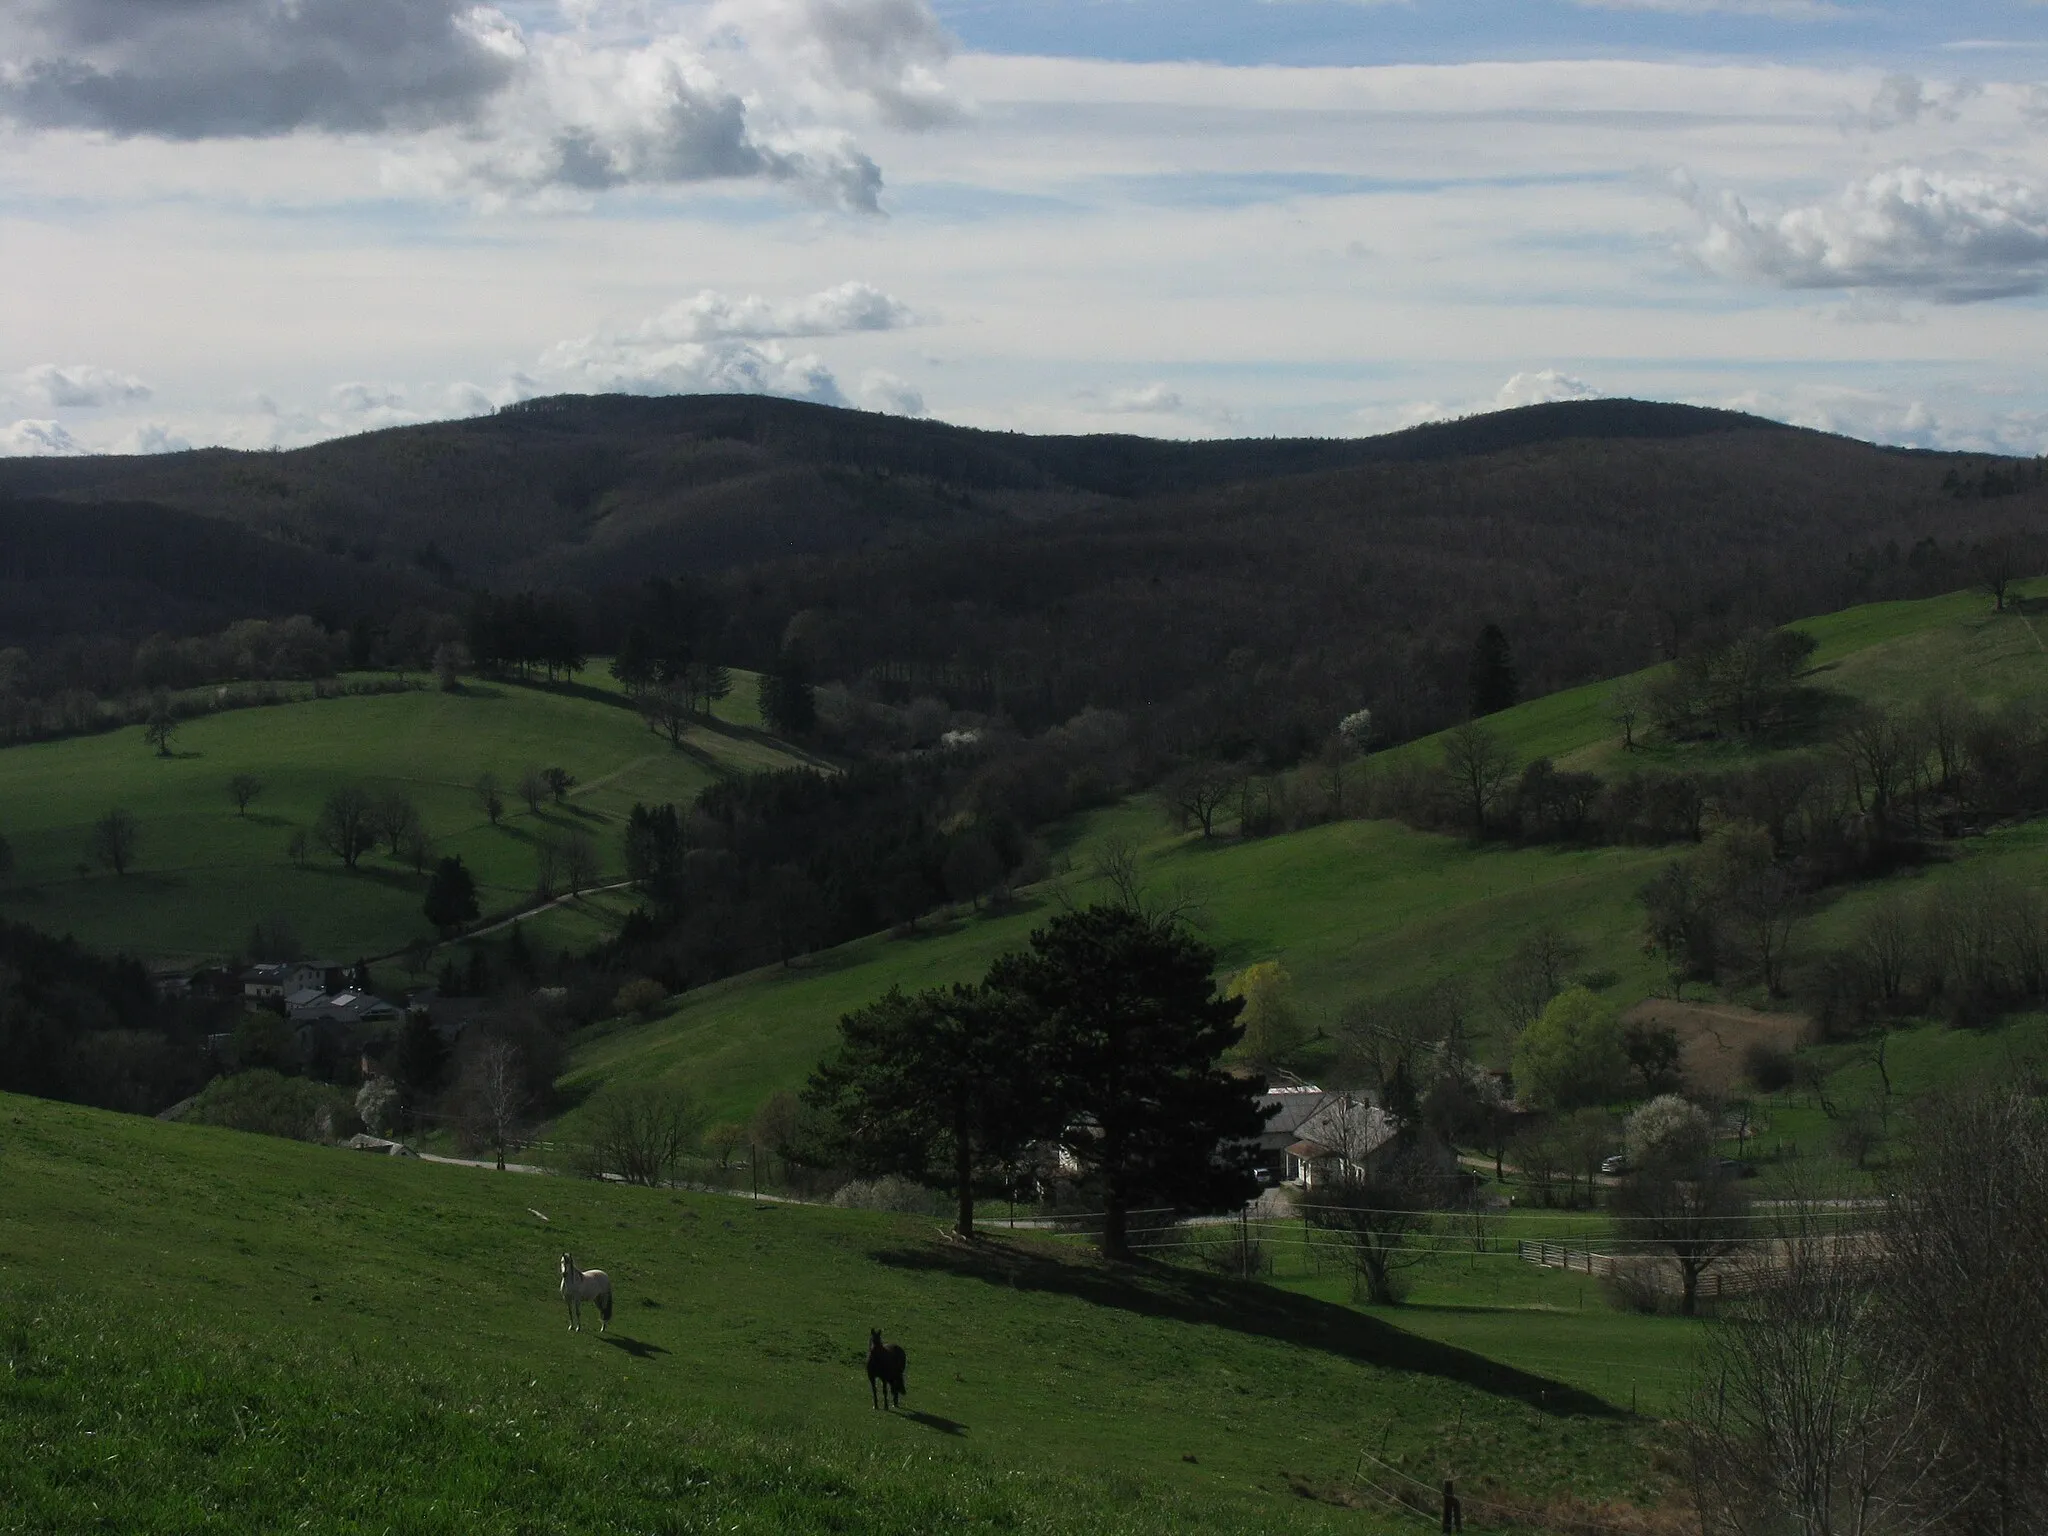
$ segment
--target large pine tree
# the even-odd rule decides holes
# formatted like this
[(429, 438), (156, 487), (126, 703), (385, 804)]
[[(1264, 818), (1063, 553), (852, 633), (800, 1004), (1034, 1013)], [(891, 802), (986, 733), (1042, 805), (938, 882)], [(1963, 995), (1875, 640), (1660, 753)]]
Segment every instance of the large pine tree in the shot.
[(1042, 1043), (1033, 1016), (1009, 999), (980, 988), (957, 986), (907, 995), (895, 989), (871, 1006), (842, 1017), (839, 1052), (813, 1074), (804, 1096), (808, 1104), (826, 1112), (835, 1128), (838, 1154), (863, 1174), (890, 1173), (952, 1188), (957, 1198), (957, 1232), (973, 1237), (976, 1193), (996, 1176), (1013, 1168), (1031, 1143), (1053, 1133), (1059, 1123), (1044, 1069)]
[(1250, 1152), (1265, 1120), (1256, 1103), (1257, 1085), (1221, 1069), (1218, 1059), (1241, 1038), (1242, 999), (1221, 997), (1213, 983), (1214, 953), (1176, 926), (1121, 907), (1098, 906), (1060, 916), (1032, 935), (1028, 952), (1001, 956), (988, 973), (987, 988), (1019, 1000), (1040, 1022), (1050, 1079), (1061, 1111), (1061, 1146), (1095, 1183), (1104, 1206), (1103, 1252), (1112, 1257), (1128, 1256), (1128, 1213), (1139, 1200), (1192, 1209), (1226, 1208), (1251, 1196)]

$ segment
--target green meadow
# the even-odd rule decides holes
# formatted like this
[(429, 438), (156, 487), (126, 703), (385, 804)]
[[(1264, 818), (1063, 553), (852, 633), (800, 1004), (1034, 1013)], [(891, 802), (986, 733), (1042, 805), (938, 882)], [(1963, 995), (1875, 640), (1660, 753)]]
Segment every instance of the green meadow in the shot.
[[(1667, 1498), (1656, 1423), (1628, 1412), (1629, 1382), (1599, 1361), (1681, 1373), (1690, 1335), (1675, 1324), (1602, 1313), (1602, 1338), (1571, 1358), (1551, 1320), (1578, 1321), (1576, 1283), (1491, 1254), (1485, 1271), (1515, 1292), (1487, 1330), (1453, 1319), (1459, 1266), (1443, 1265), (1442, 1308), (1373, 1313), (1348, 1306), (1325, 1280), (1259, 1286), (1178, 1264), (1105, 1268), (1073, 1241), (1021, 1234), (961, 1245), (926, 1220), (438, 1166), (0, 1096), (0, 1531), (467, 1533), (578, 1531), (1378, 1532), (1413, 1528), (1354, 1482), (1362, 1449), (1424, 1482), (1455, 1474), (1466, 1492), (1532, 1509), (1647, 1508)], [(555, 1286), (563, 1250), (613, 1275), (618, 1305), (609, 1332), (569, 1333)], [(909, 1392), (897, 1413), (873, 1410), (861, 1366), (870, 1327), (907, 1347)]]
[[(394, 951), (431, 931), (419, 911), (426, 880), (380, 848), (351, 873), (317, 845), (302, 864), (287, 854), (293, 832), (311, 827), (326, 796), (343, 783), (402, 789), (416, 803), (438, 855), (460, 854), (475, 874), (486, 917), (529, 902), (536, 878), (536, 839), (583, 831), (600, 851), (606, 883), (620, 878), (620, 826), (634, 801), (685, 803), (720, 776), (788, 766), (805, 759), (759, 731), (751, 675), (736, 675), (734, 697), (678, 747), (653, 734), (595, 668), (559, 689), (472, 680), (459, 692), (414, 691), (236, 710), (195, 719), (179, 729), (167, 759), (144, 744), (140, 727), (0, 752), (0, 829), (14, 849), (16, 869), (0, 883), (0, 915), (167, 964), (233, 954), (256, 921), (282, 919), (310, 950), (342, 961)], [(621, 916), (623, 892), (557, 909), (537, 920), (536, 934), (556, 944), (591, 941)], [(92, 823), (116, 806), (130, 812), (140, 825), (139, 856), (121, 877), (94, 863)], [(562, 766), (578, 780), (565, 802), (531, 813), (515, 789), (526, 770)], [(507, 808), (501, 825), (491, 826), (472, 787), (485, 771), (498, 778)], [(264, 786), (243, 817), (229, 800), (228, 780), (247, 772)]]

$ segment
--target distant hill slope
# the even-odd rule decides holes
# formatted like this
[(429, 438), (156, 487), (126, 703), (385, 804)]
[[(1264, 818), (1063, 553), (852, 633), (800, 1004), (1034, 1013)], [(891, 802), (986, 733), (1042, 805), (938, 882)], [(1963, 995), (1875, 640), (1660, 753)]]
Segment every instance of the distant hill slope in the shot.
[[(1141, 850), (1143, 876), (1154, 897), (1192, 896), (1202, 933), (1227, 971), (1275, 958), (1289, 968), (1305, 1019), (1334, 1034), (1348, 1009), (1454, 978), (1482, 999), (1492, 971), (1530, 933), (1556, 926), (1584, 946), (1581, 969), (1603, 974), (1615, 1001), (1632, 1005), (1665, 981), (1662, 961), (1643, 952), (1639, 888), (1683, 849), (1671, 846), (1474, 845), (1467, 837), (1414, 831), (1391, 821), (1351, 820), (1243, 842), (1176, 833), (1149, 795), (1081, 818), (1062, 841), (1063, 856), (1081, 873), (1105, 839), (1122, 838)], [(578, 1086), (659, 1076), (691, 1084), (722, 1118), (743, 1119), (775, 1090), (796, 1088), (831, 1046), (838, 1018), (887, 992), (972, 980), (1061, 906), (1093, 897), (1085, 874), (1025, 892), (1019, 911), (973, 914), (906, 940), (877, 934), (787, 967), (764, 969), (682, 994), (665, 1017), (596, 1028), (580, 1039), (570, 1077)], [(2028, 613), (1993, 614), (1988, 599), (1967, 592), (1919, 602), (1870, 605), (1801, 625), (1816, 637), (1812, 687), (1903, 708), (1944, 687), (1986, 707), (2048, 696), (2048, 655)], [(1519, 766), (1543, 755), (1573, 767), (1614, 768), (1621, 744), (1602, 683), (1530, 701), (1488, 719)], [(1962, 844), (1957, 863), (1898, 877), (1896, 884), (1953, 878), (1982, 860), (2038, 888), (2045, 822)], [(1794, 970), (1847, 939), (1885, 885), (1831, 889), (1823, 910), (1801, 927), (1792, 951)], [(1629, 765), (1730, 767), (1754, 754), (1719, 744), (1658, 744), (1636, 752)], [(1371, 758), (1361, 772), (1392, 773), (1403, 758), (1437, 765), (1442, 743), (1425, 739)], [(1505, 1042), (1489, 1037), (1490, 1015), (1473, 1020), (1476, 1035), (1504, 1064)]]
[[(622, 879), (622, 824), (635, 801), (686, 803), (721, 776), (795, 766), (810, 759), (754, 729), (749, 698), (728, 699), (721, 718), (689, 731), (680, 749), (650, 732), (597, 668), (582, 683), (557, 689), (472, 681), (458, 694), (418, 691), (237, 710), (192, 720), (179, 730), (169, 759), (150, 751), (139, 728), (7, 749), (0, 826), (14, 852), (14, 867), (0, 882), (0, 915), (156, 962), (192, 962), (237, 953), (255, 923), (283, 923), (310, 952), (345, 960), (391, 952), (432, 932), (421, 911), (427, 879), (380, 844), (350, 873), (309, 834), (327, 796), (346, 785), (403, 794), (415, 805), (437, 857), (460, 854), (474, 874), (485, 915), (512, 911), (533, 901), (541, 842), (586, 836), (598, 858), (598, 885)], [(584, 899), (527, 925), (529, 936), (552, 947), (604, 938), (628, 901)], [(129, 811), (141, 828), (135, 865), (122, 877), (100, 868), (92, 855), (92, 826), (115, 806)], [(524, 773), (559, 765), (577, 780), (565, 799), (530, 810), (516, 789)], [(473, 786), (485, 771), (495, 776), (506, 808), (500, 825), (489, 822)], [(253, 774), (263, 789), (239, 816), (226, 787), (237, 774)], [(289, 853), (294, 834), (309, 836), (305, 857)]]
[[(1929, 595), (1968, 582), (1973, 543), (1992, 533), (2040, 537), (2048, 497), (2037, 472), (1988, 474), (1984, 462), (1890, 450), (1734, 413), (1636, 401), (1563, 401), (1361, 439), (1168, 442), (1125, 436), (1035, 437), (754, 397), (571, 397), (531, 401), (484, 418), (383, 431), (286, 453), (201, 452), (146, 458), (0, 462), (0, 526), (27, 527), (77, 575), (67, 586), (0, 579), (0, 641), (119, 627), (127, 637), (198, 614), (310, 612), (336, 626), (422, 604), (461, 605), (465, 590), (535, 588), (580, 592), (585, 644), (601, 655), (620, 644), (647, 576), (682, 578), (698, 651), (765, 667), (798, 613), (817, 675), (927, 693), (1035, 730), (1094, 706), (1142, 716), (1166, 749), (1283, 759), (1320, 744), (1336, 719), (1366, 706), (1397, 736), (1432, 730), (1461, 714), (1472, 636), (1489, 620), (1506, 630), (1528, 695), (1647, 665), (1702, 628), (1774, 623), (1871, 600)], [(135, 561), (123, 544), (220, 546), (218, 559)]]
[[(716, 568), (800, 554), (845, 551), (919, 532), (970, 532), (1023, 515), (1380, 463), (1430, 463), (1567, 440), (1681, 440), (1733, 432), (1811, 439), (1817, 436), (1737, 413), (1631, 401), (1566, 402), (1429, 425), (1377, 438), (1167, 442), (1128, 436), (1032, 437), (758, 397), (564, 397), (530, 401), (488, 417), (381, 431), (282, 453), (205, 450), (165, 456), (0, 460), (0, 502), (33, 498), (138, 503), (219, 519), (318, 555), (356, 559), (418, 574), (413, 558), (431, 543), (466, 584), (603, 584), (649, 571)], [(1878, 452), (1843, 440), (1830, 440), (1852, 457)]]

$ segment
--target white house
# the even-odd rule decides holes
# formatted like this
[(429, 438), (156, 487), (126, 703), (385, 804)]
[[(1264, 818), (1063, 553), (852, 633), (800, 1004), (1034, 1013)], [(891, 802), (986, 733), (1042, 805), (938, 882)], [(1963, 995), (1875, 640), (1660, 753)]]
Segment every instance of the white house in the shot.
[(287, 985), (288, 967), (278, 963), (265, 963), (251, 966), (241, 974), (245, 998), (257, 1000), (283, 999), (289, 989)]
[(1298, 1123), (1295, 1139), (1286, 1149), (1285, 1181), (1312, 1189), (1321, 1181), (1335, 1177), (1369, 1177), (1382, 1151), (1397, 1138), (1398, 1126), (1386, 1112), (1361, 1093), (1342, 1092), (1325, 1095), (1312, 1113)]

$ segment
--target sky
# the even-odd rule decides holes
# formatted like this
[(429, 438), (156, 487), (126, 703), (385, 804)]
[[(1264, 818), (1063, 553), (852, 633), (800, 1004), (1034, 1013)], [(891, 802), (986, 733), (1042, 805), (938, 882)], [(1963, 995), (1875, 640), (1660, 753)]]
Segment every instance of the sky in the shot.
[(1629, 396), (1728, 406), (1890, 444), (2048, 454), (2048, 4), (2041, 0), (497, 0), (0, 0), (0, 454), (284, 447), (571, 391), (762, 392), (1001, 429), (1163, 435), (1356, 435), (1511, 405), (1585, 396)]

